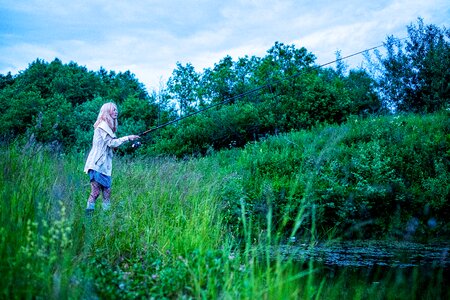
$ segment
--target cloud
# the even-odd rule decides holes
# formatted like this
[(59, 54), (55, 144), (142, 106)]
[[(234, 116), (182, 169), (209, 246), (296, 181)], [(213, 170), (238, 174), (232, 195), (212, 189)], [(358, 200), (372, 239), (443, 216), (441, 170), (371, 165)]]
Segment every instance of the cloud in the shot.
[[(246, 56), (263, 56), (277, 41), (305, 48), (316, 55), (318, 64), (334, 60), (337, 49), (344, 56), (382, 43), (388, 35), (406, 36), (406, 26), (416, 21), (420, 15), (426, 22), (439, 26), (448, 25), (450, 14), (448, 0), (415, 1), (407, 0), (386, 0), (362, 2), (354, 0), (346, 1), (305, 0), (253, 1), (236, 0), (224, 1), (199, 0), (195, 1), (157, 0), (150, 1), (138, 0), (134, 1), (84, 0), (77, 1), (45, 0), (0, 1), (0, 10), (2, 14), (0, 21), (0, 73), (17, 73), (38, 57), (50, 61), (57, 57), (64, 62), (73, 61), (92, 70), (97, 70), (101, 67), (118, 72), (129, 70), (150, 89), (158, 87), (160, 80), (167, 81), (177, 63), (192, 63), (197, 71), (212, 67), (228, 54), (235, 59)], [(359, 57), (351, 64), (358, 64)]]

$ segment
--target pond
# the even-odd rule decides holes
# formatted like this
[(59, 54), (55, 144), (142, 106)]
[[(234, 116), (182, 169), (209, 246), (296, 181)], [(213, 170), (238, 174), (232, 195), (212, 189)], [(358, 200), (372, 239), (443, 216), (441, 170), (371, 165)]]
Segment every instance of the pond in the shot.
[(450, 243), (438, 243), (424, 244), (409, 242), (367, 241), (347, 241), (343, 242), (329, 242), (312, 245), (292, 242), (277, 249), (282, 257), (288, 257), (295, 261), (301, 261), (312, 258), (317, 262), (321, 262), (325, 265), (343, 267), (347, 266), (352, 267), (386, 266), (402, 268), (418, 266), (424, 266), (446, 268), (450, 268)]
[(450, 243), (440, 243), (424, 244), (408, 242), (368, 241), (333, 242), (320, 243), (313, 245), (294, 242), (275, 248), (273, 254), (280, 258), (289, 259), (296, 263), (302, 270), (309, 269), (314, 273), (313, 284), (321, 294), (320, 299), (450, 299)]

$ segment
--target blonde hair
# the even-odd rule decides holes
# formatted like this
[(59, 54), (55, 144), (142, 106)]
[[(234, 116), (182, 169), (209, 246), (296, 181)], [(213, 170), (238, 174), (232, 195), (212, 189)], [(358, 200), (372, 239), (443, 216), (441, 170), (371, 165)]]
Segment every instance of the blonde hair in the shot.
[(96, 121), (94, 124), (94, 128), (97, 128), (99, 124), (103, 121), (105, 121), (114, 133), (117, 131), (118, 124), (117, 119), (118, 118), (114, 119), (111, 117), (114, 107), (117, 111), (117, 106), (113, 103), (112, 102), (108, 102), (108, 103), (103, 104), (101, 108)]

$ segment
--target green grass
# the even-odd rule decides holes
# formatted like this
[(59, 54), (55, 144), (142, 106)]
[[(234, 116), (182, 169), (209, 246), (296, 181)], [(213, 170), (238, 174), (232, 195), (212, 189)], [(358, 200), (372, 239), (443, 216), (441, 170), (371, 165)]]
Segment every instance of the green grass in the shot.
[[(128, 299), (145, 298), (254, 299), (413, 299), (420, 287), (422, 295), (437, 299), (448, 291), (442, 286), (443, 274), (423, 284), (421, 273), (401, 274), (395, 271), (376, 281), (351, 272), (333, 272), (313, 260), (300, 261), (279, 254), (276, 246), (285, 243), (287, 238), (294, 237), (306, 243), (343, 238), (337, 224), (328, 225), (322, 218), (332, 208), (326, 197), (336, 197), (334, 204), (342, 212), (338, 205), (346, 205), (347, 190), (352, 188), (355, 195), (370, 197), (388, 193), (382, 181), (394, 178), (391, 169), (405, 164), (404, 156), (387, 156), (382, 160), (378, 154), (389, 154), (386, 136), (398, 143), (412, 143), (418, 138), (435, 150), (448, 145), (439, 130), (448, 131), (445, 114), (427, 117), (407, 116), (403, 119), (389, 118), (350, 122), (341, 126), (318, 127), (312, 130), (276, 137), (238, 149), (213, 153), (207, 157), (182, 161), (166, 158), (114, 158), (112, 208), (102, 212), (100, 196), (94, 216), (86, 217), (84, 211), (90, 188), (87, 175), (82, 172), (84, 154), (53, 154), (38, 146), (25, 148), (16, 144), (0, 147), (0, 256), (0, 298), (37, 298), (74, 299), (111, 298)], [(448, 173), (436, 173), (419, 179), (434, 185), (428, 187), (437, 193), (435, 204), (446, 209), (448, 204), (439, 200), (449, 192), (440, 184)], [(362, 177), (352, 186), (342, 184), (341, 178), (346, 172)], [(437, 169), (447, 162), (437, 157), (435, 163)], [(430, 127), (434, 128), (431, 136), (423, 136)], [(406, 168), (407, 176), (420, 176)], [(409, 130), (402, 122), (414, 123)], [(349, 170), (345, 169), (356, 164), (361, 168)], [(397, 127), (409, 134), (404, 135), (396, 131)], [(376, 162), (376, 168), (366, 168)]]

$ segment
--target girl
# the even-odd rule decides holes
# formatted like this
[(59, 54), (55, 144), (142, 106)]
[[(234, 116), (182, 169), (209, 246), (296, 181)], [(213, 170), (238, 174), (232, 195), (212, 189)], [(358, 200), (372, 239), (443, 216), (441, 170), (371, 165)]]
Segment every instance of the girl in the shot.
[(97, 119), (94, 125), (94, 133), (92, 147), (89, 154), (83, 171), (88, 174), (90, 178), (91, 188), (91, 192), (88, 198), (86, 212), (88, 215), (93, 213), (96, 200), (102, 191), (103, 194), (103, 208), (108, 209), (110, 205), (111, 181), (112, 162), (113, 154), (113, 148), (118, 147), (125, 142), (135, 140), (141, 137), (136, 135), (132, 135), (116, 138), (115, 134), (118, 124), (117, 119), (118, 113), (117, 106), (113, 103), (109, 102), (104, 104), (101, 108)]

